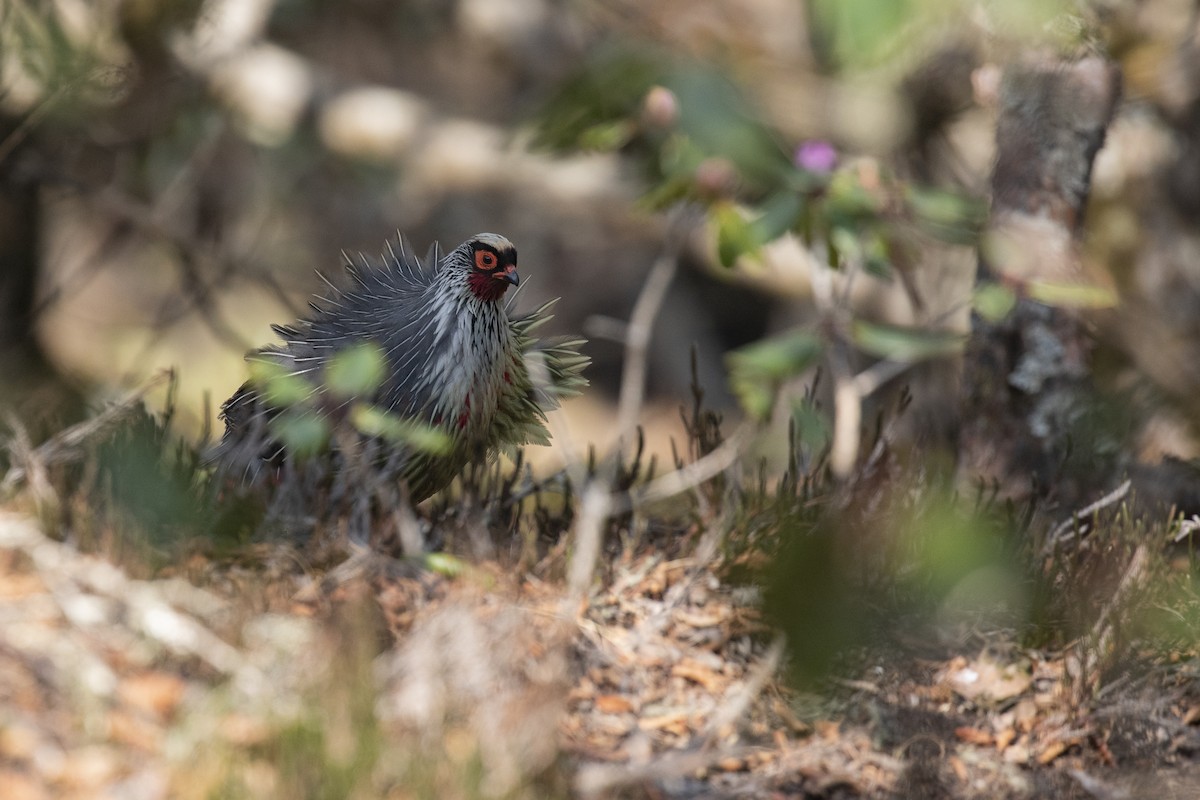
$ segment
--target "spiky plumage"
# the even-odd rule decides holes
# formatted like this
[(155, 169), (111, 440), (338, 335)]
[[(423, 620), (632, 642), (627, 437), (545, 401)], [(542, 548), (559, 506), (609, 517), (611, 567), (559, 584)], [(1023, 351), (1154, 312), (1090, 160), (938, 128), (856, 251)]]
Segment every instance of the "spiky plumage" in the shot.
[[(448, 445), (437, 453), (395, 440), (373, 450), (389, 474), (405, 481), (415, 502), (444, 487), (471, 459), (528, 443), (546, 444), (545, 411), (563, 397), (578, 393), (586, 383), (581, 374), (589, 359), (579, 353), (583, 339), (536, 340), (532, 332), (549, 318), (549, 303), (524, 316), (510, 317), (502, 299), (508, 286), (518, 284), (515, 247), (504, 237), (486, 233), (474, 236), (443, 257), (435, 244), (423, 263), (400, 243), (399, 253), (390, 247), (380, 263), (347, 264), (352, 284), (347, 289), (334, 286), (308, 317), (290, 326), (272, 326), (285, 343), (250, 353), (248, 359), (267, 363), (289, 375), (302, 377), (311, 388), (305, 404), (328, 417), (347, 404), (329, 396), (324, 375), (335, 357), (356, 345), (371, 344), (382, 354), (383, 378), (367, 400), (392, 416), (441, 430)], [(227, 431), (215, 450), (215, 460), (223, 471), (252, 483), (278, 470), (290, 456), (271, 430), (271, 421), (282, 409), (270, 403), (264, 387), (248, 381), (221, 408)]]

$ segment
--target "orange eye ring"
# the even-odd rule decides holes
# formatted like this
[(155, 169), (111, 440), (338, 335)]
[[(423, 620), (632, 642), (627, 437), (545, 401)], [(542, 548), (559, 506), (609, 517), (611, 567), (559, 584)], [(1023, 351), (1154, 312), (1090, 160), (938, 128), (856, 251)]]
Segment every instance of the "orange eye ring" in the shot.
[(490, 251), (480, 250), (475, 253), (475, 264), (478, 269), (488, 271), (495, 269), (498, 264), (498, 259), (496, 255)]

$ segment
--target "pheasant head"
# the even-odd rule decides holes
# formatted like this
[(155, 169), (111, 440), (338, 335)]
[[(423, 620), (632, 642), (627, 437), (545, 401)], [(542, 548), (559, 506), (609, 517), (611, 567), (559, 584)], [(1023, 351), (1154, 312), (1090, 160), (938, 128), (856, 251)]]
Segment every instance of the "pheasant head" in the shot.
[(459, 263), (465, 255), (470, 266), (467, 272), (467, 284), (473, 296), (484, 302), (497, 302), (503, 297), (509, 285), (520, 285), (517, 270), (517, 253), (515, 247), (505, 238), (496, 234), (482, 233), (460, 246), (467, 251), (460, 255), (455, 251)]

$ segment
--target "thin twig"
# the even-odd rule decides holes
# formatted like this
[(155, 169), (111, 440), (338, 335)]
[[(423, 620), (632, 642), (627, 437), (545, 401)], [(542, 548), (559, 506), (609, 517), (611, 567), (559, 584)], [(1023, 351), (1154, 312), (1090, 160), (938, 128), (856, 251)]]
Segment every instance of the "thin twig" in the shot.
[(1113, 595), (1103, 608), (1092, 628), (1095, 643), (1091, 660), (1098, 661), (1107, 649), (1113, 635), (1113, 628), (1109, 621), (1141, 583), (1147, 569), (1148, 551), (1146, 545), (1142, 544), (1136, 548)]
[(1083, 790), (1097, 800), (1129, 800), (1132, 796), (1128, 790), (1122, 787), (1115, 786), (1080, 769), (1070, 769), (1066, 772), (1075, 779)]
[(400, 542), (403, 555), (409, 558), (418, 558), (425, 550), (425, 542), (421, 532), (420, 525), (407, 496), (403, 496), (393, 508), (393, 519)]
[[(564, 469), (573, 485), (583, 487), (579, 510), (574, 523), (572, 535), (575, 546), (568, 569), (568, 592), (564, 617), (574, 617), (572, 610), (578, 607), (589, 587), (602, 544), (604, 524), (611, 512), (610, 480), (590, 479), (578, 455), (571, 429), (560, 407), (547, 412), (546, 420), (552, 436), (563, 455)], [(546, 391), (550, 384), (550, 377), (544, 359), (538, 354), (528, 354), (525, 359), (526, 367), (535, 388), (539, 391)]]
[(836, 321), (842, 316), (834, 290), (834, 270), (821, 259), (813, 259), (812, 285), (814, 302), (828, 329), (835, 332), (828, 348), (827, 362), (834, 385), (833, 412), (833, 428), (830, 446), (829, 466), (837, 478), (846, 478), (850, 473), (857, 458), (861, 436), (862, 394), (851, 368), (846, 345), (837, 332), (840, 327)]
[(854, 387), (860, 397), (868, 397), (883, 386), (912, 368), (916, 362), (907, 362), (884, 359), (861, 371), (853, 377)]
[(685, 225), (679, 218), (670, 223), (663, 254), (655, 261), (636, 301), (625, 334), (624, 364), (618, 402), (617, 425), (618, 436), (615, 456), (589, 481), (576, 484), (584, 487), (579, 512), (574, 525), (574, 549), (568, 571), (568, 601), (577, 606), (587, 592), (600, 555), (606, 521), (620, 500), (613, 496), (611, 489), (624, 446), (633, 440), (644, 400), (648, 360), (648, 350), (654, 324), (678, 267), (678, 255), (683, 242)]
[(625, 334), (625, 349), (623, 370), (618, 402), (618, 449), (632, 440), (644, 399), (648, 359), (648, 348), (655, 321), (677, 269), (680, 235), (672, 233), (668, 235), (665, 251), (654, 263), (635, 304)]
[[(714, 450), (696, 461), (652, 480), (634, 495), (635, 502), (639, 504), (659, 501), (684, 492), (718, 475), (731, 466), (737, 459), (747, 436), (745, 429), (739, 429)], [(617, 504), (619, 510), (629, 510), (624, 504)]]
[(573, 529), (574, 537), (574, 549), (568, 571), (568, 601), (573, 608), (578, 607), (588, 591), (601, 550), (605, 523), (612, 511), (612, 496), (607, 486), (597, 480), (588, 483), (584, 489)]
[(1073, 513), (1069, 518), (1058, 525), (1048, 537), (1042, 551), (1042, 555), (1047, 555), (1066, 537), (1066, 533), (1079, 523), (1085, 521), (1099, 511), (1117, 503), (1128, 495), (1132, 485), (1131, 480), (1126, 480), (1113, 491), (1085, 507)]
[(73, 83), (61, 86), (40, 102), (0, 143), (0, 164), (7, 160), (21, 143), (27, 138), (29, 134), (53, 108), (66, 92), (75, 88), (77, 84)]
[(723, 730), (737, 721), (776, 673), (784, 653), (785, 641), (783, 635), (777, 635), (762, 658), (750, 671), (745, 681), (739, 689), (731, 693), (713, 715), (708, 724), (705, 738), (711, 744), (715, 743), (722, 734)]
[(693, 774), (722, 759), (729, 758), (740, 758), (754, 752), (756, 748), (742, 746), (698, 752), (670, 753), (658, 756), (644, 764), (585, 764), (577, 771), (573, 786), (582, 797), (608, 796), (612, 790), (625, 786), (657, 782)]
[(202, 321), (218, 340), (243, 350), (250, 346), (236, 331), (219, 310), (215, 296), (215, 287), (199, 272), (198, 261), (211, 261), (235, 266), (237, 262), (223, 257), (217, 249), (185, 231), (178, 225), (162, 220), (154, 207), (138, 201), (114, 189), (106, 188), (96, 193), (95, 198), (106, 211), (135, 226), (144, 234), (150, 235), (173, 245), (177, 255), (173, 265), (179, 269), (187, 300), (182, 305), (182, 311), (175, 313), (162, 310), (152, 324), (159, 331), (180, 318), (191, 308), (196, 308)]
[(834, 384), (834, 418), (829, 460), (831, 470), (837, 478), (843, 479), (849, 476), (857, 459), (861, 438), (862, 396), (844, 351), (845, 344), (838, 340), (830, 344), (828, 361)]

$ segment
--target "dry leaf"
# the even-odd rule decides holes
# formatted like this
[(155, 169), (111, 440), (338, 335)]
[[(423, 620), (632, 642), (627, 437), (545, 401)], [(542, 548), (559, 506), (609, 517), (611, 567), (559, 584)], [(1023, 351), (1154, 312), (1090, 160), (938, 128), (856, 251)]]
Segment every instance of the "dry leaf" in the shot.
[(129, 745), (150, 753), (157, 752), (164, 740), (162, 728), (144, 718), (118, 710), (109, 712), (107, 720), (109, 737), (112, 741)]
[(830, 742), (836, 742), (840, 737), (840, 722), (829, 720), (821, 720), (813, 724), (817, 733), (823, 740)]
[(674, 620), (690, 627), (699, 629), (719, 626), (731, 617), (730, 610), (722, 606), (715, 609), (708, 609), (704, 611), (691, 611), (683, 609), (677, 609), (673, 614)]
[(994, 740), (992, 734), (986, 731), (967, 726), (963, 726), (955, 729), (955, 734), (960, 740), (970, 744), (981, 746), (987, 746), (992, 744)]
[(187, 683), (179, 676), (164, 672), (146, 672), (123, 679), (118, 689), (118, 695), (122, 702), (134, 709), (151, 714), (161, 719), (170, 716), (177, 707), (187, 688)]
[(1053, 761), (1065, 752), (1071, 744), (1067, 742), (1060, 740), (1051, 743), (1038, 754), (1037, 759), (1037, 763), (1044, 765), (1048, 764)]
[(43, 785), (33, 777), (22, 772), (14, 770), (2, 769), (0, 773), (0, 786), (4, 787), (4, 800), (48, 800), (50, 795)]
[(671, 672), (673, 676), (685, 678), (698, 684), (708, 691), (714, 693), (720, 692), (726, 683), (725, 678), (710, 668), (691, 659), (685, 659), (672, 667)]
[(960, 695), (966, 699), (976, 701), (1002, 701), (1016, 696), (1027, 690), (1032, 683), (1032, 677), (1026, 666), (1015, 664), (999, 664), (986, 657), (982, 657), (959, 668), (952, 667), (943, 673), (945, 681)]
[(602, 713), (615, 714), (630, 712), (634, 710), (632, 702), (626, 697), (622, 695), (610, 694), (597, 696), (593, 701), (596, 709)]
[(643, 730), (661, 730), (680, 735), (686, 734), (689, 730), (689, 715), (685, 712), (676, 712), (652, 717), (646, 717), (638, 721), (638, 727)]

